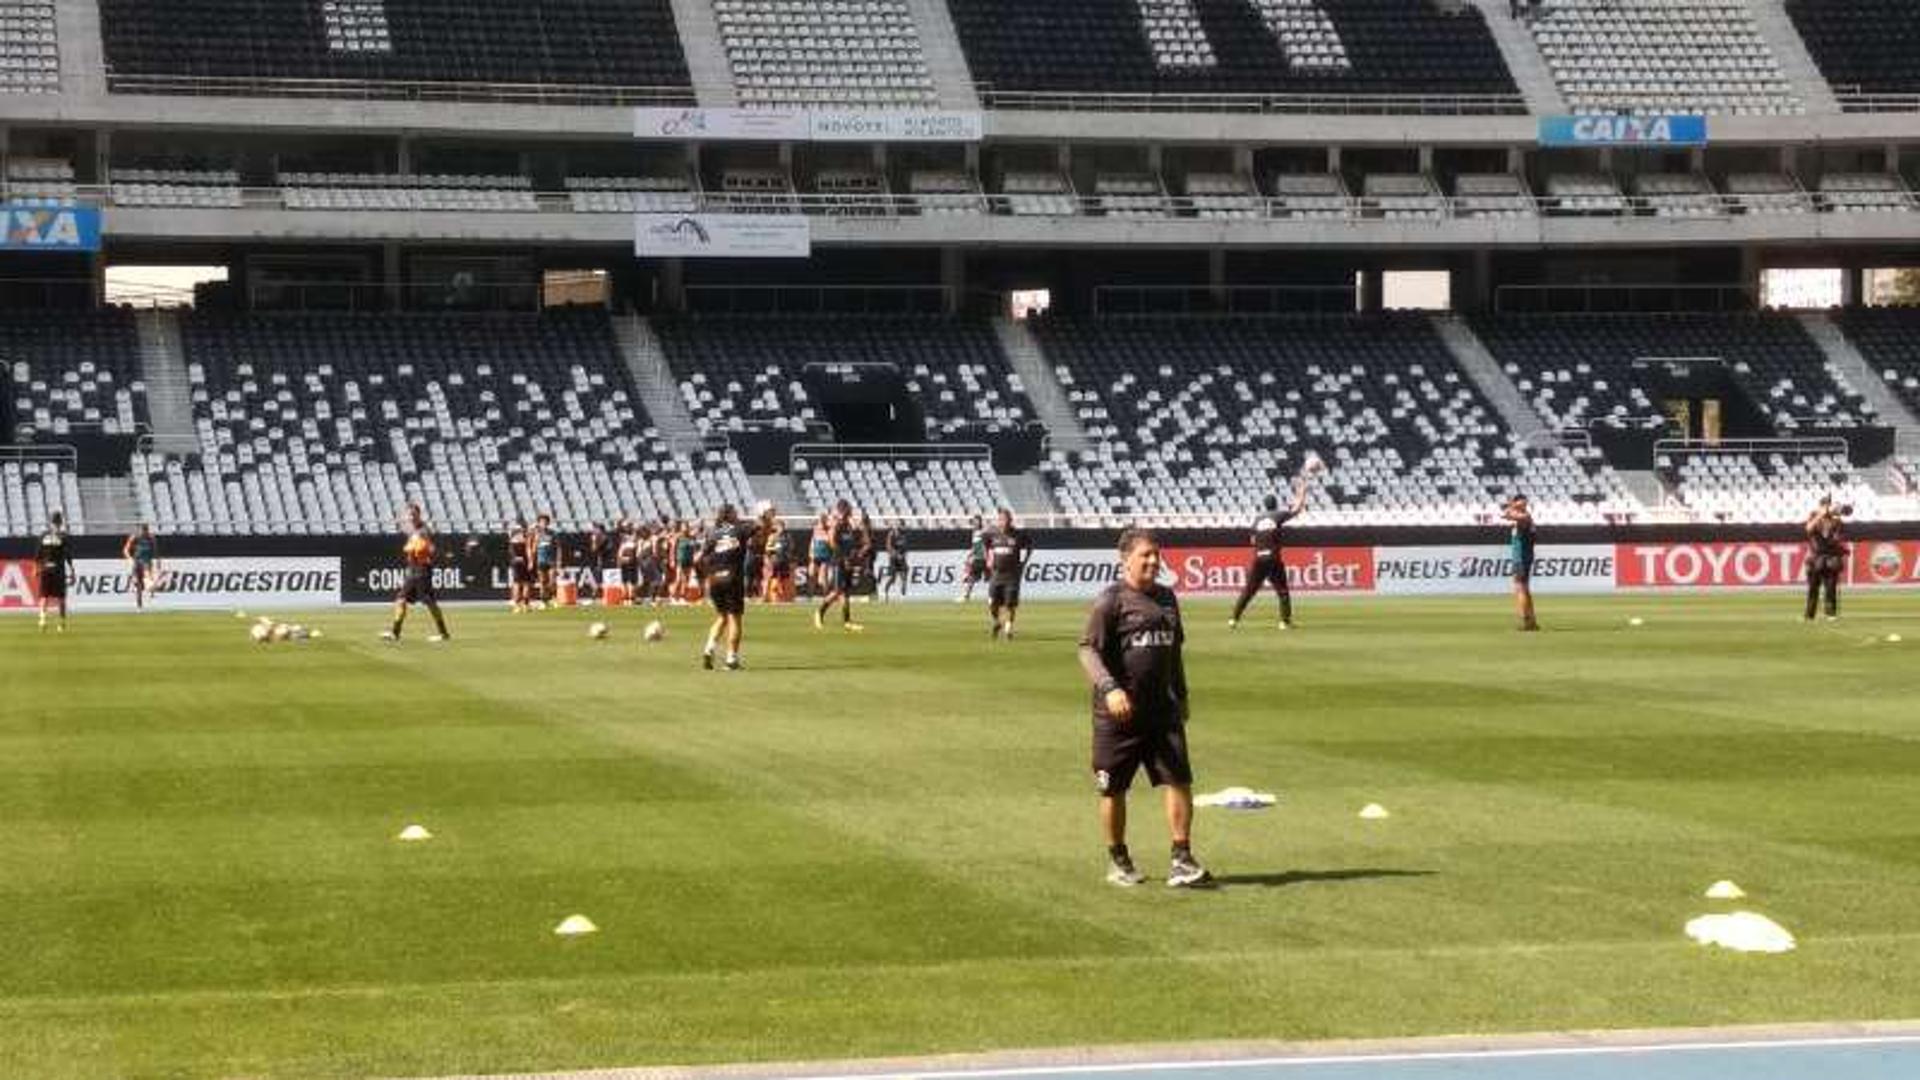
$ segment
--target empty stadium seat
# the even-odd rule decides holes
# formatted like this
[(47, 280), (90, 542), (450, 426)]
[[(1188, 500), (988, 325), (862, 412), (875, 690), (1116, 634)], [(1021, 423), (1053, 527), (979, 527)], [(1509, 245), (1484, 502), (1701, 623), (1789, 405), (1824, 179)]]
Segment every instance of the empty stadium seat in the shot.
[(283, 205), (290, 210), (448, 211), (477, 212), (537, 212), (539, 207), (528, 177), (512, 175), (439, 175), (349, 174), (290, 172), (281, 175)]
[(1837, 94), (1920, 95), (1920, 7), (1907, 0), (1785, 0), (1785, 7), (1817, 65)]
[(1810, 453), (1786, 449), (1745, 452), (1704, 451), (1667, 454), (1658, 471), (1683, 505), (1705, 520), (1725, 522), (1794, 523), (1802, 522), (1819, 499), (1830, 496), (1836, 503), (1853, 506), (1856, 518), (1869, 521), (1879, 518), (1879, 496), (1858, 474), (1843, 452)]
[(0, 0), (0, 95), (54, 93), (59, 92), (60, 64), (54, 0)]
[(750, 107), (931, 108), (938, 100), (909, 5), (903, 0), (714, 0), (715, 17), (742, 105)]
[(90, 431), (113, 435), (138, 435), (150, 419), (141, 372), (137, 336), (132, 316), (125, 310), (111, 309), (99, 312), (75, 313), (37, 311), (0, 314), (0, 366), (5, 366), (10, 381), (16, 439), (25, 442), (57, 442), (69, 432)]
[(114, 205), (133, 207), (239, 208), (244, 204), (238, 173), (232, 170), (133, 168), (115, 168), (110, 175), (110, 194)]
[(1836, 318), (1845, 333), (1872, 367), (1879, 373), (1885, 385), (1913, 411), (1920, 414), (1920, 316), (1911, 309), (1889, 308), (1850, 308), (1837, 313)]
[(977, 457), (955, 458), (854, 457), (796, 455), (793, 477), (812, 511), (827, 511), (837, 499), (846, 498), (879, 521), (909, 520), (921, 527), (963, 527), (973, 515), (989, 516), (1010, 501), (989, 460)]
[(1804, 105), (1787, 81), (1743, 0), (1696, 0), (1682, 4), (1666, 0), (1539, 0), (1528, 20), (1539, 49), (1569, 106), (1579, 113), (1679, 113), (1780, 115), (1804, 112)]

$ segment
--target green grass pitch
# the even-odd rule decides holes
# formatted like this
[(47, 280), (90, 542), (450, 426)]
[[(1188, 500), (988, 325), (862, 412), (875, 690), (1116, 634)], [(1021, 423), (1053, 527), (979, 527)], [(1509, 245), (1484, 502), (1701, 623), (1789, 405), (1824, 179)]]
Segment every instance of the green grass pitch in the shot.
[[(1514, 634), (1504, 599), (1301, 603), (1302, 630), (1226, 629), (1220, 602), (1187, 606), (1199, 789), (1244, 785), (1281, 794), (1275, 810), (1199, 812), (1195, 849), (1227, 883), (1211, 893), (1106, 886), (1087, 765), (1086, 694), (1073, 656), (1082, 605), (1030, 605), (1015, 644), (990, 644), (983, 613), (949, 604), (863, 609), (867, 634), (815, 633), (801, 609), (749, 612), (748, 672), (706, 673), (695, 662), (704, 611), (670, 611), (667, 642), (641, 645), (642, 612), (617, 612), (609, 642), (586, 640), (594, 612), (451, 611), (457, 642), (431, 647), (422, 613), (399, 648), (373, 640), (384, 615), (369, 608), (311, 616), (325, 641), (258, 648), (231, 615), (80, 616), (63, 637), (0, 621), (0, 1077), (349, 1077), (843, 1057), (1174, 1040), (1287, 1039), (1920, 1016), (1920, 597), (1855, 594), (1841, 623), (1802, 626), (1790, 595), (1543, 600), (1544, 635)], [(1687, 919), (1727, 908), (1699, 894), (1724, 877), (1801, 938), (1798, 952), (1766, 958), (1710, 952), (1684, 939)], [(1165, 830), (1156, 802), (1136, 792), (1133, 847), (1145, 870), (1165, 872)], [(602, 932), (564, 940), (551, 929), (580, 912)], [(437, 838), (403, 845), (392, 836), (417, 821)], [(1355, 817), (1371, 801), (1393, 812), (1386, 822)]]

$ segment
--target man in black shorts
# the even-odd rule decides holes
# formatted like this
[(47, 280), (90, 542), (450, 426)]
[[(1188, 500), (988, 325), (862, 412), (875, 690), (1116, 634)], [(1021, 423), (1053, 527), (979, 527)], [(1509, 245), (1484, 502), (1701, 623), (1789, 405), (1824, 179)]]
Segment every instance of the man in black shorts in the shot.
[(1305, 477), (1297, 481), (1292, 501), (1285, 511), (1280, 510), (1276, 496), (1268, 495), (1263, 502), (1263, 511), (1255, 520), (1250, 539), (1252, 553), (1246, 579), (1229, 621), (1229, 629), (1237, 629), (1246, 608), (1264, 585), (1271, 584), (1279, 601), (1280, 611), (1279, 628), (1285, 630), (1293, 628), (1291, 598), (1284, 562), (1282, 527), (1304, 509), (1307, 497)]
[(723, 636), (727, 647), (725, 665), (728, 670), (738, 670), (741, 665), (739, 651), (743, 634), (743, 619), (747, 592), (746, 555), (759, 540), (759, 525), (741, 522), (732, 504), (723, 504), (717, 511), (712, 529), (708, 531), (694, 562), (705, 582), (707, 594), (716, 614), (708, 634), (702, 658), (703, 668), (713, 669), (716, 646)]
[(999, 511), (995, 528), (986, 534), (984, 540), (988, 564), (990, 617), (992, 621), (991, 637), (1013, 640), (1024, 570), (1031, 553), (1031, 543), (1026, 533), (1014, 525), (1012, 511), (1004, 508)]
[(398, 642), (410, 605), (420, 603), (427, 607), (436, 626), (436, 633), (427, 639), (431, 642), (440, 643), (450, 640), (450, 635), (438, 602), (433, 583), (433, 569), (436, 551), (431, 532), (425, 522), (421, 508), (416, 504), (409, 504), (403, 521), (408, 535), (402, 551), (406, 572), (404, 582), (395, 599), (391, 629), (380, 634), (383, 640)]
[(49, 609), (57, 610), (58, 620), (56, 631), (64, 634), (67, 621), (67, 590), (74, 573), (74, 565), (64, 526), (64, 514), (55, 510), (49, 517), (49, 528), (40, 539), (35, 560), (39, 601), (39, 629), (45, 632)]
[(861, 632), (865, 627), (851, 619), (851, 595), (861, 560), (871, 548), (871, 537), (856, 526), (854, 511), (847, 499), (837, 499), (829, 524), (829, 546), (834, 566), (831, 589), (814, 614), (815, 629), (824, 629), (826, 615), (836, 603), (841, 604), (844, 632)]
[(1516, 494), (1509, 498), (1502, 511), (1502, 518), (1510, 524), (1508, 556), (1512, 569), (1513, 590), (1519, 631), (1527, 632), (1539, 631), (1531, 585), (1536, 550), (1534, 521), (1531, 516), (1529, 503), (1526, 495)]
[(1852, 512), (1852, 506), (1834, 506), (1830, 497), (1823, 497), (1804, 526), (1808, 547), (1806, 570), (1808, 585), (1803, 620), (1810, 622), (1815, 619), (1823, 592), (1826, 618), (1830, 621), (1838, 620), (1838, 590), (1845, 571), (1849, 548), (1844, 535), (1844, 521)]
[(1162, 787), (1172, 846), (1168, 886), (1195, 887), (1212, 883), (1212, 877), (1191, 854), (1192, 774), (1185, 732), (1189, 709), (1183, 658), (1184, 631), (1175, 594), (1157, 581), (1161, 554), (1155, 536), (1144, 529), (1127, 529), (1120, 538), (1121, 578), (1098, 595), (1078, 647), (1081, 664), (1093, 689), (1092, 767), (1100, 800), (1100, 816), (1110, 859), (1107, 881), (1129, 887), (1145, 880), (1132, 861), (1126, 843), (1126, 798), (1135, 773), (1144, 767), (1151, 784)]
[(881, 584), (880, 599), (884, 601), (892, 592), (897, 582), (901, 599), (906, 600), (908, 593), (909, 567), (908, 559), (909, 543), (901, 527), (897, 523), (888, 529), (885, 542), (885, 553), (887, 557), (886, 575)]
[(510, 612), (519, 613), (530, 610), (533, 599), (535, 580), (531, 539), (525, 522), (516, 520), (509, 529), (507, 539), (507, 551), (509, 564)]

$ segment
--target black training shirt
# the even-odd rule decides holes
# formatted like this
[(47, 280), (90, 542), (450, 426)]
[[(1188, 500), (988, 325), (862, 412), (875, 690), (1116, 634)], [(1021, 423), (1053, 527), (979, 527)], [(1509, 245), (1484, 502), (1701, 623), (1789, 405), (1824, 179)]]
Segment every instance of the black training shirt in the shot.
[(42, 536), (36, 554), (36, 558), (39, 574), (43, 577), (57, 575), (66, 575), (71, 569), (72, 561), (64, 533), (57, 530), (50, 530)]
[(1094, 682), (1093, 713), (1096, 723), (1115, 723), (1105, 706), (1105, 693), (1115, 687), (1126, 691), (1133, 702), (1132, 726), (1145, 728), (1178, 726), (1185, 718), (1187, 690), (1182, 653), (1184, 634), (1175, 593), (1158, 583), (1142, 593), (1121, 582), (1108, 586), (1095, 601), (1079, 645), (1083, 668)]
[(708, 534), (701, 551), (702, 560), (710, 578), (722, 579), (742, 574), (745, 557), (756, 527), (741, 521), (715, 526)]
[(997, 581), (1010, 582), (1020, 580), (1025, 555), (1030, 550), (1031, 544), (1027, 534), (1015, 525), (1002, 530), (996, 527), (985, 535), (986, 550), (992, 575)]
[(1252, 528), (1251, 545), (1257, 554), (1267, 556), (1278, 555), (1282, 548), (1281, 528), (1294, 516), (1290, 510), (1264, 511), (1256, 520)]

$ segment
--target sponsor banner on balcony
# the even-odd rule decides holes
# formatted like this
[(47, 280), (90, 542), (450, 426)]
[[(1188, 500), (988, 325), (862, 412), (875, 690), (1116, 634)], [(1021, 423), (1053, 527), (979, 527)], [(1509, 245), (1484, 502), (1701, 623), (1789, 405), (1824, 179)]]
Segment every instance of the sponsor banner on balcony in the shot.
[(636, 214), (636, 255), (640, 257), (693, 258), (805, 258), (811, 254), (810, 220), (801, 214), (768, 215), (734, 214)]
[[(163, 559), (152, 606), (158, 610), (214, 610), (237, 609), (260, 612), (339, 605), (342, 599), (340, 559), (329, 557), (227, 557)], [(115, 559), (83, 559), (75, 561), (75, 574), (67, 589), (68, 604), (75, 613), (135, 611), (127, 562)], [(27, 610), (36, 607), (39, 595), (37, 575), (31, 560), (0, 561), (0, 610)]]
[(0, 213), (4, 213), (4, 231), (0, 233), (0, 250), (15, 251), (72, 252), (97, 252), (101, 247), (102, 217), (98, 209), (86, 207), (50, 207), (14, 204), (0, 204)]
[[(1381, 547), (1374, 549), (1373, 591), (1383, 595), (1498, 595), (1510, 590), (1513, 565), (1503, 544), (1471, 547)], [(1594, 545), (1542, 545), (1537, 549), (1532, 581), (1534, 590), (1544, 593), (1606, 593), (1616, 588), (1616, 552), (1613, 545)]]
[(922, 110), (792, 110), (665, 108), (651, 107), (634, 109), (634, 134), (640, 139), (802, 142), (980, 142), (984, 136), (984, 116), (981, 112)]
[(1597, 116), (1549, 116), (1540, 118), (1538, 130), (1539, 145), (1546, 147), (1636, 146), (1702, 146), (1708, 143), (1707, 119), (1699, 115), (1663, 115), (1647, 116), (1601, 115)]

